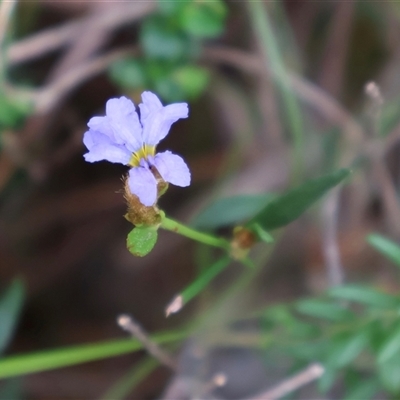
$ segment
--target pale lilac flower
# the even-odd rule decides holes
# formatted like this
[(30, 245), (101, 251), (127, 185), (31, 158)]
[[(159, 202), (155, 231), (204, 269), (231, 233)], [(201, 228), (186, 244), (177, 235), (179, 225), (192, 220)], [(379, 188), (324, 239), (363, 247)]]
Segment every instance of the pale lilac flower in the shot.
[(130, 166), (128, 183), (131, 193), (135, 194), (145, 206), (152, 206), (157, 201), (157, 181), (150, 168), (154, 166), (165, 181), (178, 186), (184, 187), (190, 185), (190, 172), (182, 158), (168, 151), (156, 154), (155, 149), (157, 144), (167, 135), (172, 124), (181, 118), (188, 118), (188, 107), (186, 103), (179, 103), (168, 105), (164, 107), (156, 95), (147, 91), (142, 93), (142, 102), (139, 106), (140, 110), (140, 120), (132, 101), (124, 97), (117, 98), (108, 100), (106, 104), (106, 117), (92, 117), (88, 124), (89, 129), (84, 135), (83, 142), (89, 151), (84, 156), (86, 161), (93, 162), (105, 160)]

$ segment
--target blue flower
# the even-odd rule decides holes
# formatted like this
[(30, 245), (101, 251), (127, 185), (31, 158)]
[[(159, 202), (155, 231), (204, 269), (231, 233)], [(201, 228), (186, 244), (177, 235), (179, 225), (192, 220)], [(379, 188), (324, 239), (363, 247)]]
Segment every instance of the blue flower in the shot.
[(83, 142), (89, 151), (84, 156), (86, 161), (93, 162), (104, 160), (115, 163), (120, 163), (130, 166), (128, 184), (131, 193), (137, 196), (142, 204), (146, 206), (151, 206), (157, 201), (157, 181), (151, 170), (154, 166), (165, 182), (184, 187), (190, 185), (190, 172), (182, 158), (168, 151), (156, 154), (155, 149), (157, 144), (167, 135), (172, 124), (181, 118), (188, 118), (188, 107), (186, 103), (179, 103), (168, 105), (164, 107), (156, 95), (147, 91), (142, 93), (142, 102), (139, 106), (140, 112), (140, 120), (132, 101), (124, 97), (117, 98), (108, 100), (106, 104), (106, 117), (92, 117), (88, 124), (89, 129), (84, 135)]

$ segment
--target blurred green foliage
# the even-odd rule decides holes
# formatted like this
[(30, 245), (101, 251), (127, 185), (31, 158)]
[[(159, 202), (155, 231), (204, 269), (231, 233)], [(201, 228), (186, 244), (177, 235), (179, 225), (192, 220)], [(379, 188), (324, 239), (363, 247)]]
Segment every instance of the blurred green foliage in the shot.
[(17, 324), (24, 300), (25, 292), (22, 282), (18, 280), (15, 280), (6, 291), (0, 299), (0, 354), (3, 353), (10, 342)]
[(400, 248), (398, 244), (388, 239), (381, 235), (375, 233), (374, 234), (370, 234), (367, 238), (368, 243), (372, 246), (387, 258), (393, 262), (397, 267), (400, 267)]
[(240, 195), (219, 199), (212, 203), (198, 214), (192, 223), (193, 226), (200, 229), (213, 230), (221, 227), (234, 225), (249, 219), (258, 213), (275, 195), (270, 193), (264, 193), (266, 194), (244, 195)]
[(222, 0), (207, 2), (196, 0), (188, 0), (180, 2), (158, 1), (158, 12), (143, 21), (140, 29), (139, 38), (142, 56), (129, 58), (114, 63), (110, 69), (110, 78), (124, 90), (145, 89), (155, 90), (166, 102), (195, 99), (203, 93), (209, 81), (210, 75), (207, 69), (196, 64), (201, 53), (202, 41), (206, 39), (214, 39), (223, 33), (227, 12), (227, 8)]
[(29, 103), (18, 100), (11, 97), (1, 92), (0, 93), (0, 132), (4, 129), (8, 129), (17, 128), (32, 111), (32, 107)]
[(250, 230), (253, 224), (257, 224), (266, 230), (272, 230), (286, 225), (298, 218), (302, 214), (312, 205), (331, 189), (350, 176), (351, 171), (347, 169), (343, 169), (312, 180), (307, 181), (298, 187), (291, 190), (267, 202), (264, 208), (252, 218), (246, 225)]
[(391, 295), (366, 286), (358, 285), (345, 285), (330, 289), (322, 297), (301, 300), (292, 304), (274, 306), (265, 311), (263, 319), (265, 333), (271, 333), (278, 340), (273, 343), (275, 352), (278, 349), (291, 358), (293, 363), (299, 368), (303, 368), (311, 362), (319, 361), (324, 367), (326, 371), (318, 383), (320, 391), (326, 395), (335, 383), (342, 382), (343, 398), (351, 399), (354, 393), (366, 394), (367, 398), (371, 398), (376, 392), (384, 390), (395, 396), (400, 395), (400, 387), (395, 377), (399, 367), (400, 343), (400, 332), (398, 312), (400, 305), (400, 296)]
[[(143, 349), (143, 344), (136, 339), (129, 338), (127, 339), (109, 340), (107, 341), (67, 347), (27, 354), (14, 355), (4, 359), (0, 360), (0, 379), (55, 369), (86, 362), (98, 360), (123, 354), (128, 354)], [(189, 333), (185, 331), (181, 330), (161, 333), (152, 336), (152, 340), (157, 343), (169, 343), (183, 340)]]

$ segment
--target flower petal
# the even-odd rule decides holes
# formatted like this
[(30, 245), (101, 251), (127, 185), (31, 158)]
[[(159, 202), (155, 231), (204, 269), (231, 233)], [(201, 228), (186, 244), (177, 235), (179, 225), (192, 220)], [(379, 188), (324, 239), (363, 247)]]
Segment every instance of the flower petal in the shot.
[[(107, 121), (113, 133), (113, 138), (117, 144), (123, 144), (132, 152), (139, 150), (142, 146), (142, 127), (135, 109), (133, 102), (125, 97), (123, 97), (108, 100), (106, 104), (106, 112), (107, 118), (103, 123), (104, 129), (107, 129)], [(94, 123), (98, 123), (97, 119)]]
[(168, 133), (172, 124), (181, 118), (187, 118), (188, 114), (188, 107), (187, 103), (179, 103), (173, 104), (163, 107), (157, 96), (150, 92), (144, 92), (142, 96), (143, 103), (139, 105), (141, 113), (141, 121), (143, 128), (143, 143), (154, 146), (158, 144)]
[(107, 136), (114, 141), (116, 141), (114, 137), (114, 135), (110, 122), (109, 118), (105, 117), (92, 117), (89, 121), (87, 125), (91, 130), (100, 132)]
[(160, 174), (165, 181), (178, 186), (185, 187), (190, 185), (191, 175), (189, 170), (186, 164), (183, 159), (179, 156), (174, 154), (169, 151), (164, 152), (156, 154), (152, 163), (157, 169)]
[(131, 154), (124, 146), (116, 144), (107, 136), (100, 132), (89, 129), (84, 135), (83, 141), (89, 152), (84, 155), (85, 160), (89, 162), (94, 162), (98, 161), (105, 160), (115, 163), (121, 163), (127, 165), (130, 159)]
[(157, 196), (157, 184), (156, 180), (154, 176), (148, 168), (144, 167), (137, 167), (130, 169), (129, 174), (128, 183), (131, 193), (136, 195), (139, 199), (142, 204), (146, 206), (152, 206), (156, 202)]
[(140, 119), (142, 123), (143, 124), (149, 115), (151, 113), (158, 110), (163, 108), (163, 106), (161, 102), (157, 96), (153, 93), (149, 91), (144, 91), (141, 96), (143, 103), (139, 104), (140, 112)]

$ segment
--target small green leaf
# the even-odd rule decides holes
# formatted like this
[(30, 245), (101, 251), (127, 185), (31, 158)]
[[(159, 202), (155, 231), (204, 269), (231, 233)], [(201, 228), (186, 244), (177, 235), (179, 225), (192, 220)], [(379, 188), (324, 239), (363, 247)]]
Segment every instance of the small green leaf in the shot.
[(24, 119), (26, 117), (32, 112), (33, 106), (25, 101), (15, 99), (8, 96), (0, 92), (0, 129), (5, 128), (14, 128), (18, 126)]
[(385, 256), (390, 260), (396, 264), (396, 266), (400, 267), (400, 246), (396, 243), (378, 234), (369, 234), (367, 238), (368, 243)]
[(387, 294), (381, 292), (373, 288), (356, 285), (345, 285), (332, 288), (328, 292), (329, 295), (343, 300), (347, 300), (372, 306), (384, 308), (390, 308), (395, 307), (399, 305), (400, 301), (397, 297)]
[(265, 230), (258, 224), (253, 224), (252, 226), (251, 224), (251, 229), (257, 235), (258, 239), (266, 243), (271, 244), (269, 243), (274, 243), (274, 239), (272, 235), (270, 234)]
[(307, 299), (297, 302), (295, 305), (295, 309), (299, 312), (306, 315), (313, 317), (324, 319), (337, 322), (344, 321), (351, 319), (354, 315), (351, 311), (337, 304), (331, 302), (314, 299)]
[(151, 226), (138, 226), (133, 229), (128, 235), (127, 240), (127, 248), (133, 255), (137, 256), (142, 257), (148, 254), (152, 250), (155, 245), (157, 241), (158, 234), (157, 227)]
[(399, 356), (400, 344), (400, 323), (394, 330), (394, 331), (390, 333), (384, 342), (377, 356), (378, 363), (384, 363), (391, 359), (395, 355)]
[(327, 361), (327, 365), (334, 368), (342, 368), (347, 365), (351, 363), (361, 352), (368, 344), (369, 336), (368, 332), (366, 331), (357, 332), (355, 335), (351, 335), (346, 337), (340, 337), (337, 341), (333, 343), (333, 346), (331, 347)]
[(208, 1), (194, 0), (187, 4), (180, 14), (180, 20), (182, 28), (188, 33), (196, 37), (203, 38), (213, 38), (218, 36), (223, 32), (225, 20), (227, 13), (227, 9), (223, 1), (219, 0)]
[(384, 363), (378, 363), (378, 374), (380, 381), (384, 388), (392, 394), (396, 396), (400, 394), (400, 352), (397, 357), (393, 357)]
[(172, 80), (169, 76), (158, 79), (154, 83), (154, 88), (155, 92), (159, 94), (161, 98), (168, 102), (179, 102), (185, 100), (185, 95), (177, 83)]
[(324, 373), (318, 381), (317, 383), (318, 389), (321, 393), (326, 394), (331, 388), (334, 384), (336, 380), (338, 372), (338, 370), (337, 369), (328, 367), (324, 365), (325, 370)]
[(189, 57), (192, 53), (192, 40), (184, 33), (179, 31), (172, 21), (160, 16), (155, 16), (145, 20), (142, 25), (140, 33), (140, 42), (144, 51), (147, 56), (161, 59), (172, 60), (177, 60)]
[(351, 171), (347, 169), (342, 169), (316, 179), (308, 181), (296, 188), (289, 191), (282, 195), (278, 196), (267, 204), (258, 214), (251, 219), (247, 225), (249, 227), (252, 223), (257, 223), (267, 230), (275, 229), (288, 224), (299, 217), (302, 214), (314, 203), (330, 190), (341, 182), (350, 175)]
[(194, 227), (201, 229), (214, 229), (225, 226), (233, 225), (248, 219), (252, 217), (265, 207), (265, 205), (273, 199), (274, 195), (269, 193), (253, 195), (242, 195), (219, 199), (203, 210), (195, 219), (192, 224)]
[[(285, 305), (277, 305), (279, 306), (274, 306), (266, 310), (263, 321), (266, 326), (269, 324), (273, 327), (277, 327), (280, 331), (284, 330), (283, 331), (292, 337), (310, 338), (311, 336), (315, 336), (319, 331), (317, 326), (302, 321), (295, 317), (289, 308)], [(298, 343), (295, 344), (298, 346)]]
[(208, 70), (197, 66), (191, 65), (186, 65), (176, 69), (173, 73), (171, 79), (180, 87), (181, 91), (185, 94), (185, 98), (190, 99), (194, 99), (201, 95), (205, 89), (209, 81), (209, 74)]
[(285, 350), (289, 350), (289, 355), (301, 361), (314, 362), (317, 360), (323, 359), (323, 357), (327, 352), (327, 348), (330, 344), (326, 341), (321, 341), (309, 340), (305, 341), (303, 340), (292, 344)]
[(166, 15), (171, 15), (178, 14), (185, 6), (186, 2), (191, 1), (189, 0), (183, 0), (179, 1), (173, 0), (157, 0), (157, 4), (158, 8), (161, 12), (162, 13)]
[(4, 295), (0, 300), (0, 354), (5, 350), (11, 339), (17, 323), (20, 312), (21, 311), (24, 297), (24, 288), (22, 282), (18, 280), (15, 280), (8, 289)]
[(110, 73), (111, 79), (123, 88), (129, 89), (133, 89), (146, 86), (147, 80), (145, 72), (144, 67), (140, 61), (136, 59), (130, 58), (124, 60), (120, 60), (113, 63), (110, 69)]
[(353, 385), (353, 387), (349, 390), (347, 392), (343, 400), (369, 400), (373, 398), (375, 394), (379, 391), (380, 387), (379, 382), (375, 379), (372, 378), (368, 380), (364, 378), (365, 379), (360, 379), (358, 383)]

